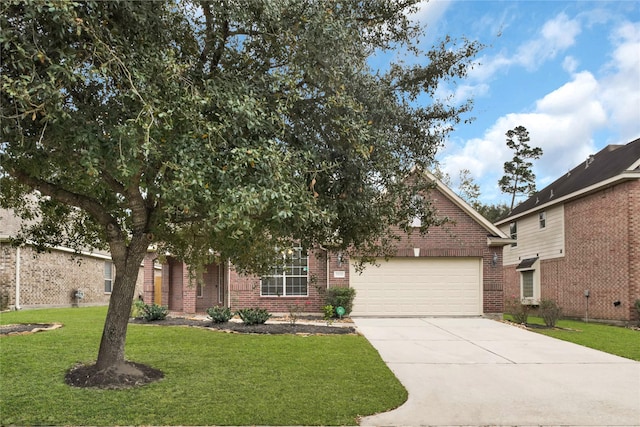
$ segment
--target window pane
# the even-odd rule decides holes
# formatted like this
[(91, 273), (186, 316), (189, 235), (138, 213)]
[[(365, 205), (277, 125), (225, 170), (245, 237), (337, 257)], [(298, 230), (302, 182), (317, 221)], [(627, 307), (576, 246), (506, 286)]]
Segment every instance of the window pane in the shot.
[(307, 277), (286, 277), (286, 294), (292, 296), (307, 296)]
[(522, 275), (522, 294), (523, 298), (534, 298), (533, 291), (533, 277), (534, 271), (526, 271), (521, 273)]
[(275, 277), (267, 276), (262, 278), (261, 294), (264, 296), (278, 296), (283, 295), (283, 277)]
[(112, 291), (112, 263), (107, 261), (104, 265), (104, 292), (107, 293), (111, 293)]

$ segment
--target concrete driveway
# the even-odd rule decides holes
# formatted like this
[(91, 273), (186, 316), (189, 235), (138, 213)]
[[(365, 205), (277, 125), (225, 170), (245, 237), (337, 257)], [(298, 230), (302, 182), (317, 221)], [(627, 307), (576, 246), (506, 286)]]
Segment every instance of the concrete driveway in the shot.
[(392, 426), (640, 426), (640, 363), (538, 334), (492, 320), (481, 318), (354, 318), (357, 328), (371, 343), (408, 391), (409, 397), (406, 403), (393, 411), (363, 418), (360, 425)]

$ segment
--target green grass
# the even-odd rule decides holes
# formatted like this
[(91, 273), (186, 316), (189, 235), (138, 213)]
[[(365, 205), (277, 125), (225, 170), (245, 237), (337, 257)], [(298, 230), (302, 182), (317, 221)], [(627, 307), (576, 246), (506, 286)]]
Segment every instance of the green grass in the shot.
[[(532, 331), (562, 340), (567, 341), (616, 355), (638, 361), (640, 361), (640, 331), (636, 331), (631, 329), (622, 327), (593, 322), (587, 323), (577, 320), (559, 320), (556, 325), (559, 329), (543, 329), (531, 328)], [(529, 316), (527, 323), (532, 324), (544, 325), (544, 322), (541, 318)], [(505, 318), (511, 320), (510, 316), (506, 315)]]
[(64, 378), (66, 371), (77, 362), (90, 363), (96, 358), (106, 308), (86, 308), (34, 310), (0, 314), (0, 323), (64, 323), (64, 328), (33, 334), (0, 338), (0, 425), (279, 425), (354, 425), (357, 417), (393, 409), (408, 399), (406, 391), (363, 336), (269, 336), (229, 334), (193, 328), (130, 325), (127, 339), (126, 356), (128, 360), (143, 363), (164, 371), (164, 380), (141, 387), (125, 390), (78, 389), (65, 385)]

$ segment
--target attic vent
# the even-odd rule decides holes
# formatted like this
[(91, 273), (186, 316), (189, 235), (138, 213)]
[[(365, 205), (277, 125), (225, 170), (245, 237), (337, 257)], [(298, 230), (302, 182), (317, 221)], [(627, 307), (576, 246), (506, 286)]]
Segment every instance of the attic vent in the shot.
[(569, 171), (568, 170), (567, 177), (570, 177), (571, 176), (571, 172)]
[(554, 197), (554, 192), (552, 188), (550, 191), (550, 199)]
[(589, 155), (587, 159), (586, 160), (585, 165), (585, 169), (589, 167), (589, 165), (593, 163), (594, 159), (594, 155)]
[(537, 205), (539, 203), (539, 199), (537, 196), (536, 199), (535, 204)]

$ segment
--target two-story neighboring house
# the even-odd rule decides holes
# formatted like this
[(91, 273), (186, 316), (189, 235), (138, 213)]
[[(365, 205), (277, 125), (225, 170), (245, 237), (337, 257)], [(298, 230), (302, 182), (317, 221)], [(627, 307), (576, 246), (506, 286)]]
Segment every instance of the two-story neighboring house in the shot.
[(542, 299), (553, 299), (562, 307), (564, 315), (569, 317), (624, 321), (636, 319), (635, 301), (640, 298), (640, 138), (625, 145), (610, 145), (586, 160), (515, 208), (508, 216), (495, 224), (517, 242), (504, 248), (503, 258), (505, 281), (505, 298), (519, 298), (530, 304), (536, 304)]

